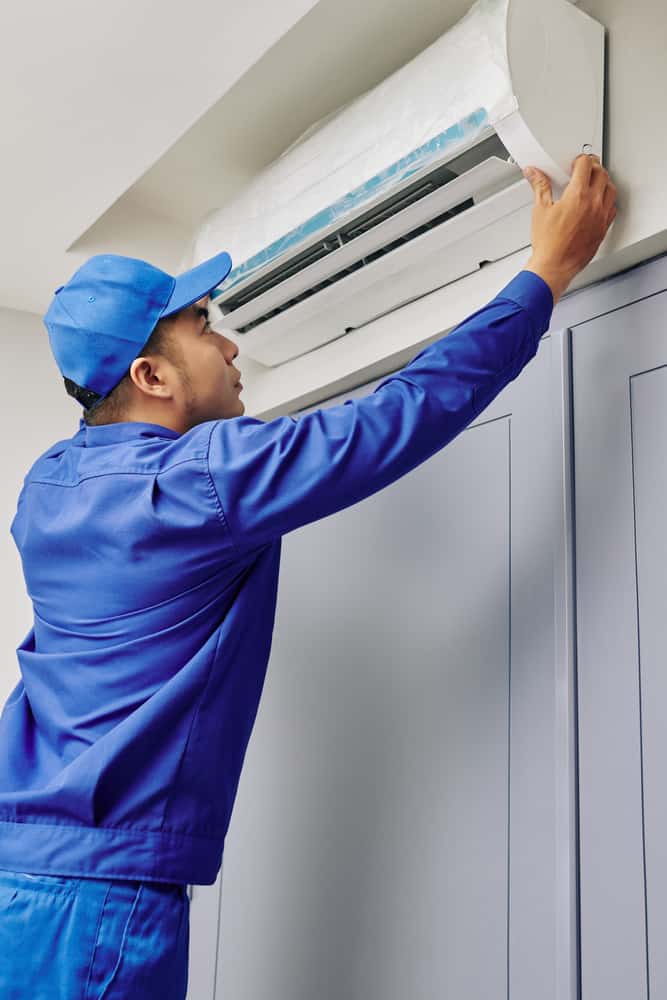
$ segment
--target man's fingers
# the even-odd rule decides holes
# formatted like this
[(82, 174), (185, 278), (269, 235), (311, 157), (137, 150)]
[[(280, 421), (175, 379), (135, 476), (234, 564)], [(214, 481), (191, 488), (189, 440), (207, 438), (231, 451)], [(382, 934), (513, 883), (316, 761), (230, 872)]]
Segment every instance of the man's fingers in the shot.
[(599, 157), (586, 154), (580, 154), (573, 162), (570, 184), (574, 189), (586, 190), (590, 184), (591, 178), (595, 163), (600, 164)]
[(535, 199), (537, 203), (548, 206), (553, 204), (553, 196), (551, 182), (548, 176), (538, 169), (534, 167), (530, 167), (526, 170), (531, 172), (529, 177), (525, 170), (524, 173), (532, 187), (535, 194)]

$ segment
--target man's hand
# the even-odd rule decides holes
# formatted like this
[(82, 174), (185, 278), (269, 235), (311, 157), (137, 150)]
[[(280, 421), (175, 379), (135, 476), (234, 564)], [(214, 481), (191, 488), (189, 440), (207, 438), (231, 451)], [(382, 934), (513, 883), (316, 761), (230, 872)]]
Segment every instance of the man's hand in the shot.
[[(593, 259), (617, 214), (616, 198), (617, 189), (597, 156), (582, 154), (575, 159), (571, 179), (559, 202), (553, 203), (551, 183), (547, 176), (535, 168), (528, 168), (524, 172), (535, 193), (531, 237), (533, 255), (524, 269), (532, 271), (542, 277), (552, 290), (555, 305), (575, 276)], [(534, 176), (527, 176), (531, 169)]]

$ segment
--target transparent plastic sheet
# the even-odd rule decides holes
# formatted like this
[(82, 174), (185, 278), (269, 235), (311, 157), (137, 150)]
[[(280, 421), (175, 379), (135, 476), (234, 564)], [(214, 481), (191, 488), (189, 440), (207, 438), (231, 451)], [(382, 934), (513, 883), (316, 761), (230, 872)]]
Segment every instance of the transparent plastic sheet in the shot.
[(212, 212), (197, 229), (180, 269), (190, 268), (225, 249), (232, 256), (233, 270), (212, 296), (214, 300), (285, 254), (308, 246), (334, 224), (342, 224), (360, 209), (388, 195), (413, 174), (434, 162), (452, 157), (499, 118), (517, 109), (505, 50), (508, 0), (477, 0), (465, 16), (425, 50), (377, 86), (311, 125), (273, 162), (225, 206)]

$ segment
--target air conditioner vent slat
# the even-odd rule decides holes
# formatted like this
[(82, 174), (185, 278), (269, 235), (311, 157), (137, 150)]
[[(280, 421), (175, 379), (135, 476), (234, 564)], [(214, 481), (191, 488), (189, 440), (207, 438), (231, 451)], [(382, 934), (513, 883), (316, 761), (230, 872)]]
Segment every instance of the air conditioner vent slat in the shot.
[(412, 231), (396, 238), (393, 242), (382, 247), (353, 264), (334, 274), (329, 276), (300, 294), (258, 317), (244, 326), (239, 326), (235, 329), (241, 334), (247, 333), (253, 328), (315, 294), (324, 288), (340, 280), (359, 268), (363, 267), (389, 252), (460, 213), (473, 206), (473, 199), (468, 199), (459, 205), (446, 211), (439, 216), (423, 224)]
[(435, 178), (421, 183), (418, 187), (399, 196), (381, 206), (368, 219), (363, 219), (341, 231), (343, 240), (350, 240), (378, 225), (383, 221), (408, 207), (446, 183), (450, 180), (454, 180), (457, 175), (448, 171), (450, 176), (437, 182)]
[[(345, 223), (260, 277), (250, 279), (242, 286), (213, 298), (225, 316), (246, 307), (273, 289), (278, 289), (316, 263), (347, 248), (349, 258), (356, 258), (344, 267), (332, 267), (331, 280), (338, 280), (377, 255), (374, 243), (383, 245), (382, 237), (393, 220), (403, 225), (405, 238), (414, 238), (426, 229), (423, 218), (415, 225), (410, 213), (427, 199), (433, 202), (433, 214), (440, 222), (445, 221), (447, 211), (455, 214), (462, 210), (455, 204), (438, 214), (436, 201), (439, 192), (443, 201), (447, 200), (451, 184), (452, 201), (466, 180), (470, 180), (470, 195), (480, 195), (491, 186), (514, 181), (519, 174), (518, 168), (509, 168), (507, 151), (497, 136), (493, 135), (470, 150), (444, 164), (439, 165), (429, 173)], [(305, 279), (302, 288), (292, 290), (285, 288), (284, 302), (277, 308), (273, 300), (268, 311), (258, 308), (246, 324), (240, 316), (238, 325), (233, 326), (241, 333), (313, 293), (314, 287), (307, 288)], [(396, 246), (395, 233), (390, 233), (381, 251), (387, 253), (386, 246)], [(466, 203), (470, 197), (468, 191), (461, 191), (461, 203)], [(359, 253), (353, 245), (357, 241), (370, 241), (359, 244)], [(422, 216), (427, 217), (429, 213), (426, 208)]]

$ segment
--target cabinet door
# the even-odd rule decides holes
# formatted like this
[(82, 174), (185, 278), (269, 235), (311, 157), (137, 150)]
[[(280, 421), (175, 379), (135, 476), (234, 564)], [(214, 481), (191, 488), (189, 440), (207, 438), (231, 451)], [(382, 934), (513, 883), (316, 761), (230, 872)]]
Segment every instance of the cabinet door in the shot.
[[(574, 927), (571, 700), (563, 439), (569, 440), (561, 401), (565, 379), (563, 336), (544, 337), (537, 355), (473, 425), (427, 462), (373, 497), (285, 537), (272, 656), (224, 850), (217, 1000), (390, 1000), (452, 998), (471, 1000), (552, 1000), (572, 997), (576, 974)], [(340, 399), (372, 391), (375, 381)]]
[(580, 787), (582, 1000), (643, 1000), (667, 996), (667, 799), (665, 792), (667, 673), (667, 531), (665, 518), (667, 491), (667, 291), (575, 327), (573, 334), (573, 396), (574, 400), (577, 621)]

